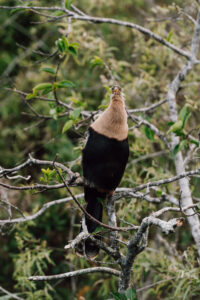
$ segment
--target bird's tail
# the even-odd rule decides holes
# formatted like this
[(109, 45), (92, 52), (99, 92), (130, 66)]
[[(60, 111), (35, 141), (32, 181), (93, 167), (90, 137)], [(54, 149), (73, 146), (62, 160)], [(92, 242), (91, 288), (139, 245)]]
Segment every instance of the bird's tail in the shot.
[[(106, 197), (106, 193), (102, 192), (99, 192), (96, 188), (84, 187), (84, 192), (85, 198), (86, 204), (87, 202), (86, 210), (89, 214), (99, 221), (102, 221), (102, 217), (103, 207), (102, 202)], [(95, 243), (89, 238), (87, 238), (83, 243), (83, 241), (77, 245), (76, 249), (76, 253), (82, 256), (82, 255), (86, 254), (87, 256), (91, 258), (97, 256), (97, 255), (99, 251), (99, 247), (95, 245)], [(90, 219), (86, 216), (86, 223), (89, 234), (90, 233), (94, 232), (98, 225), (98, 224)], [(100, 235), (96, 236), (97, 239), (101, 239)]]

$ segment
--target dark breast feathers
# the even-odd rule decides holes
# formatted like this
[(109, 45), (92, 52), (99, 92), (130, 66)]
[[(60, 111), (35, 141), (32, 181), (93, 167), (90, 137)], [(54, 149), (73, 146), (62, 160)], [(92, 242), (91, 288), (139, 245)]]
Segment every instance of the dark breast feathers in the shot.
[(89, 136), (83, 151), (82, 161), (83, 171), (83, 175), (89, 185), (94, 186), (98, 189), (108, 191), (112, 191), (116, 189), (120, 182), (124, 172), (127, 163), (129, 152), (128, 139), (122, 140), (124, 141), (119, 141), (113, 138), (109, 138), (103, 135), (96, 132), (91, 128), (89, 130)]

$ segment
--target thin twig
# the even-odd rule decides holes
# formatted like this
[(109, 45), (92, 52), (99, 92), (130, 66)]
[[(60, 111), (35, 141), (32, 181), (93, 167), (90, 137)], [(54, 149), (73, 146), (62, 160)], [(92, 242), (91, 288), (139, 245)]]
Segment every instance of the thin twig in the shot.
[(21, 300), (25, 300), (25, 299), (20, 297), (15, 294), (11, 293), (7, 290), (5, 289), (1, 286), (0, 285), (0, 290), (4, 293), (10, 296), (11, 297), (13, 298), (11, 299)]

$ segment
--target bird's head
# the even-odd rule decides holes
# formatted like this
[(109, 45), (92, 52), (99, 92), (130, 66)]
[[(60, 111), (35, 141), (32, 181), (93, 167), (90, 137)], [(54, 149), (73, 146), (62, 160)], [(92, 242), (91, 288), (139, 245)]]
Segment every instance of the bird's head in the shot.
[(112, 96), (121, 96), (121, 94), (122, 90), (120, 86), (116, 85), (115, 85), (113, 86), (112, 86), (111, 90), (112, 92)]
[(111, 89), (111, 101), (119, 101), (124, 103), (125, 102), (124, 97), (124, 95), (122, 89), (119, 85), (113, 85)]

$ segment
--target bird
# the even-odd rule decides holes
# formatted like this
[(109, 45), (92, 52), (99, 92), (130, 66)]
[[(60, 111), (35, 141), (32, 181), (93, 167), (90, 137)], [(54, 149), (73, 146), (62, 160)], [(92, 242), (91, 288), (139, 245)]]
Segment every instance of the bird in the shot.
[[(129, 155), (128, 132), (127, 115), (124, 98), (121, 87), (118, 84), (111, 87), (111, 96), (109, 106), (90, 126), (88, 132), (88, 136), (82, 154), (82, 164), (84, 183), (84, 194), (86, 205), (86, 211), (95, 218), (100, 221), (102, 221), (103, 206), (103, 201), (110, 198), (119, 184), (124, 173)], [(89, 237), (86, 240), (79, 242), (75, 249), (76, 253), (80, 256), (86, 255), (87, 257), (92, 258), (96, 257), (99, 252), (99, 248)], [(86, 216), (85, 222), (89, 233), (94, 232), (99, 225)], [(101, 237), (96, 236), (97, 239)]]

